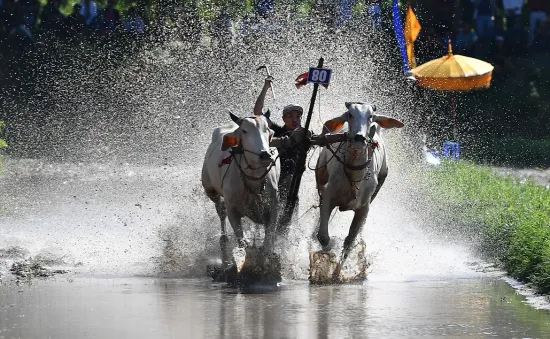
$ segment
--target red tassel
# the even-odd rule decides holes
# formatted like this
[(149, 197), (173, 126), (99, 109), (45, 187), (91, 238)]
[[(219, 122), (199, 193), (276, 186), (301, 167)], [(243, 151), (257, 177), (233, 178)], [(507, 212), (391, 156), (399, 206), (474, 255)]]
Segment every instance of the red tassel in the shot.
[(296, 88), (299, 88), (307, 84), (308, 72), (306, 72), (301, 74), (296, 78), (295, 83)]
[(219, 165), (220, 168), (225, 165), (229, 165), (231, 163), (232, 159), (232, 155), (229, 155), (227, 158), (223, 159), (221, 163)]

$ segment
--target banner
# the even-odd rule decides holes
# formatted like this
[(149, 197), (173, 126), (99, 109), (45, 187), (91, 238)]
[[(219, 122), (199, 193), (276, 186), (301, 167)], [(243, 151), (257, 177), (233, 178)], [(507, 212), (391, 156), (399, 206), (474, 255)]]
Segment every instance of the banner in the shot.
[(409, 72), (409, 65), (407, 55), (405, 39), (403, 32), (403, 28), (399, 11), (398, 0), (393, 0), (392, 7), (392, 13), (393, 25), (396, 38), (397, 42), (399, 46), (403, 64), (404, 68), (404, 72)]
[(417, 18), (410, 4), (409, 4), (406, 17), (405, 24), (405, 35), (408, 63), (410, 68), (416, 68), (416, 61), (414, 55), (414, 43), (417, 38), (419, 33), (421, 29), (421, 26), (417, 19)]
[[(309, 72), (305, 72), (301, 74), (295, 79), (295, 85), (298, 89), (301, 87), (306, 85), (307, 83)], [(320, 84), (327, 89), (328, 89), (329, 84)]]

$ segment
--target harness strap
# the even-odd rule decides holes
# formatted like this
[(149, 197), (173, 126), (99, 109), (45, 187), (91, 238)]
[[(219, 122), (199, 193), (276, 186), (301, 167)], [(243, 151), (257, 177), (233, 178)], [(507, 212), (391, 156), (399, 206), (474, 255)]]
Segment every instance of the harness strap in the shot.
[(237, 165), (242, 176), (247, 179), (256, 181), (264, 179), (269, 172), (276, 163), (276, 161), (279, 156), (277, 156), (277, 158), (267, 167), (265, 172), (259, 177), (257, 177), (251, 176), (245, 173), (243, 168), (242, 168), (240, 163), (238, 160), (234, 160)]
[[(332, 153), (334, 158), (339, 162), (347, 169), (353, 171), (359, 171), (364, 169), (370, 164), (371, 158), (369, 157), (366, 162), (360, 165), (350, 165), (348, 164), (337, 155), (335, 151), (334, 152), (330, 146), (326, 148)], [(374, 145), (374, 149), (378, 147), (378, 144), (373, 142), (372, 145)], [(372, 143), (368, 142), (370, 143), (366, 146), (368, 147)]]
[[(354, 188), (356, 192), (359, 190), (357, 183), (364, 181), (369, 180), (371, 175), (370, 170), (367, 168), (371, 161), (375, 149), (379, 147), (379, 143), (371, 138), (368, 139), (371, 139), (367, 141), (367, 158), (366, 162), (360, 165), (350, 165), (348, 164), (338, 156), (336, 152), (339, 150), (342, 144), (338, 148), (335, 153), (331, 147), (327, 147), (333, 155), (334, 158), (344, 166), (344, 173), (350, 184)], [(366, 168), (368, 169), (363, 178), (356, 180), (352, 180), (351, 176), (346, 169), (353, 171), (361, 171), (365, 169)]]
[[(256, 195), (258, 199), (261, 203), (263, 200), (262, 195), (265, 189), (266, 184), (267, 180), (266, 176), (270, 171), (276, 163), (277, 157), (274, 162), (273, 162), (267, 167), (265, 172), (259, 177), (254, 177), (249, 175), (245, 173), (243, 168), (242, 168), (240, 163), (236, 158), (235, 161), (239, 170), (240, 177), (242, 182), (245, 189), (249, 194)], [(247, 180), (246, 179), (255, 181), (262, 180), (262, 184), (258, 192), (254, 192), (247, 184)], [(244, 153), (243, 156), (244, 158)], [(246, 162), (246, 157), (245, 160)]]
[(242, 171), (238, 172), (240, 173), (241, 180), (246, 191), (251, 194), (256, 195), (259, 201), (261, 202), (263, 199), (262, 200), (262, 195), (265, 189), (267, 179), (265, 177), (264, 180), (263, 179), (262, 184), (258, 192), (254, 192), (247, 184)]

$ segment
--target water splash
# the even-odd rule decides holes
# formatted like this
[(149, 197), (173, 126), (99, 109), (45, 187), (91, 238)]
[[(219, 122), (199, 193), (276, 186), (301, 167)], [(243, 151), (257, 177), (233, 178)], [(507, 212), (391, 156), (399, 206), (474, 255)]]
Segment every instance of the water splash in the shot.
[[(87, 51), (80, 61), (93, 67), (65, 69), (63, 63), (53, 61), (44, 67), (50, 72), (36, 80), (43, 88), (42, 95), (16, 106), (7, 135), (12, 139), (11, 157), (6, 161), (6, 173), (0, 185), (1, 202), (6, 212), (0, 219), (5, 231), (0, 236), (0, 247), (21, 246), (34, 255), (47, 248), (55, 248), (60, 256), (69, 255), (82, 265), (74, 270), (95, 274), (130, 274), (191, 276), (203, 274), (207, 261), (216, 255), (219, 224), (213, 205), (201, 192), (200, 167), (213, 128), (228, 121), (227, 108), (241, 115), (250, 115), (265, 75), (254, 72), (257, 66), (267, 64), (275, 77), (276, 101), (268, 94), (265, 105), (274, 111), (274, 120), (280, 122), (279, 108), (292, 101), (308, 107), (311, 90), (294, 88), (295, 77), (317, 63), (319, 57), (324, 57), (326, 66), (334, 70), (329, 90), (321, 89), (310, 128), (318, 132), (324, 121), (342, 113), (345, 101), (364, 100), (375, 102), (381, 112), (403, 120), (407, 128), (386, 133), (390, 145), (391, 173), (371, 210), (364, 233), (368, 252), (373, 261), (373, 276), (451, 275), (471, 273), (465, 264), (469, 258), (468, 250), (431, 239), (422, 228), (425, 221), (415, 217), (405, 173), (416, 164), (416, 117), (411, 108), (411, 101), (395, 62), (395, 49), (384, 32), (354, 31), (331, 34), (314, 26), (309, 30), (299, 27), (290, 27), (287, 34), (279, 40), (264, 39), (248, 44), (238, 42), (226, 51), (213, 50), (205, 44), (193, 47), (175, 40), (146, 48), (135, 57), (122, 59), (117, 62), (94, 63), (94, 56), (106, 50)], [(306, 171), (301, 192), (300, 218), (293, 226), (284, 251), (287, 277), (301, 279), (307, 278), (308, 253), (318, 211), (309, 207), (317, 203), (313, 171)], [(337, 213), (331, 224), (331, 235), (344, 239), (352, 214)], [(259, 231), (248, 224), (249, 236)], [(313, 165), (318, 153), (311, 153)], [(43, 119), (28, 119), (38, 115)]]

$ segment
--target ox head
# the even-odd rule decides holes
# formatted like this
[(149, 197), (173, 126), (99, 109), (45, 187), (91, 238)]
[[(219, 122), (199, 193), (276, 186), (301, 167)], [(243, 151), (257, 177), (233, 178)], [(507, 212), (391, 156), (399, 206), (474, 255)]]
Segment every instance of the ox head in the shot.
[(250, 167), (267, 167), (275, 161), (270, 151), (269, 144), (274, 133), (269, 127), (267, 119), (269, 112), (260, 116), (240, 118), (231, 113), (230, 114), (231, 119), (239, 126), (235, 131), (224, 135), (221, 149), (224, 151), (230, 148), (239, 146), (243, 149), (246, 160)]
[(368, 104), (361, 102), (346, 102), (347, 111), (338, 117), (325, 122), (323, 129), (323, 133), (332, 133), (342, 129), (345, 123), (348, 122), (348, 130), (350, 141), (360, 142), (364, 143), (367, 139), (367, 137), (373, 137), (376, 130), (376, 128), (371, 128), (371, 123), (375, 122), (383, 128), (389, 129), (392, 128), (400, 128), (404, 126), (402, 122), (396, 119), (387, 116), (373, 113), (377, 110), (375, 105)]

